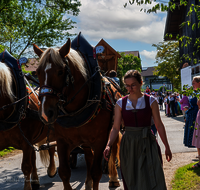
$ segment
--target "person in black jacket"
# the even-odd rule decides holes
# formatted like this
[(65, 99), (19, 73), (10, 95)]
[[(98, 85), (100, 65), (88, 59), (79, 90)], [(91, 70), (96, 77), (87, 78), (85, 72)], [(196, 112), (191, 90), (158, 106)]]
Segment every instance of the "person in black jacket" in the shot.
[(171, 94), (170, 97), (170, 101), (169, 99), (170, 103), (170, 108), (172, 113), (172, 117), (176, 117), (175, 114), (175, 99), (174, 94)]
[(163, 97), (160, 95), (159, 94), (158, 101), (160, 109), (161, 110), (163, 110)]

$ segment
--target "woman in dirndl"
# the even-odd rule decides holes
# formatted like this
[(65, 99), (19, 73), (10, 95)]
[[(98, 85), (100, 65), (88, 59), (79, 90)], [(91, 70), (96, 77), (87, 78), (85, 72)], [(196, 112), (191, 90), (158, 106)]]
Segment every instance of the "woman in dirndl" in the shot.
[(158, 153), (158, 149), (156, 141), (156, 137), (152, 134), (151, 129), (151, 121), (152, 115), (158, 132), (165, 146), (165, 152), (167, 161), (171, 161), (172, 155), (168, 142), (166, 135), (165, 129), (160, 117), (159, 109), (158, 104), (154, 97), (141, 93), (142, 79), (141, 74), (135, 70), (128, 70), (124, 77), (123, 81), (129, 93), (130, 94), (118, 100), (115, 109), (115, 115), (114, 122), (109, 138), (107, 145), (104, 151), (104, 156), (107, 161), (110, 152), (110, 148), (118, 135), (120, 129), (120, 125), (123, 119), (125, 127), (125, 132), (122, 137), (120, 149), (120, 156), (121, 170), (124, 187), (125, 190), (166, 190), (166, 186), (161, 160)]
[[(200, 100), (198, 99), (196, 99), (196, 102), (198, 106), (198, 110), (195, 123), (193, 135), (192, 144), (194, 146), (197, 148), (198, 155), (197, 157), (199, 158), (199, 162), (193, 165), (192, 167), (195, 168), (199, 168), (200, 166), (200, 113), (199, 109), (200, 107)], [(192, 86), (193, 84), (193, 89), (196, 90), (199, 88), (200, 90), (200, 76), (195, 76), (194, 78), (193, 76)]]

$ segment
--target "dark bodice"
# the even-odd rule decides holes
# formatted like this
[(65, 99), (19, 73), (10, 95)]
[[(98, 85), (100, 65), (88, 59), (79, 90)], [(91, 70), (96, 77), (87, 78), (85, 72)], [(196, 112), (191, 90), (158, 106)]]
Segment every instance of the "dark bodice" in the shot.
[(149, 101), (150, 97), (150, 96), (145, 94), (144, 97), (145, 101), (145, 105), (146, 105), (144, 109), (140, 109), (126, 110), (126, 105), (128, 97), (128, 96), (123, 97), (122, 100), (122, 117), (124, 121), (124, 125), (126, 126), (133, 127), (142, 127), (151, 126), (152, 111), (150, 105)]

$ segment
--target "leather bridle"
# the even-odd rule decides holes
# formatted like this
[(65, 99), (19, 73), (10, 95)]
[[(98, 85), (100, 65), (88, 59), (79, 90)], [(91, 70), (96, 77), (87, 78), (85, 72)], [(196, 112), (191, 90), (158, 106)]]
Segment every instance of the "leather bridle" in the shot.
[[(66, 74), (65, 86), (63, 87), (61, 91), (58, 90), (48, 85), (45, 85), (41, 86), (39, 93), (39, 99), (44, 96), (51, 96), (57, 98), (58, 98), (58, 105), (59, 109), (61, 109), (65, 115), (70, 115), (65, 111), (64, 106), (66, 106), (71, 103), (80, 92), (91, 79), (100, 71), (100, 67), (97, 67), (95, 73), (88, 79), (87, 80), (76, 93), (71, 99), (67, 101), (67, 97), (64, 96), (64, 93), (66, 89), (66, 87), (68, 87), (71, 81), (71, 83), (73, 87), (74, 90), (74, 78), (72, 74), (71, 73), (70, 66), (69, 68), (68, 60), (63, 60), (65, 64)], [(86, 107), (88, 106), (86, 103)], [(79, 112), (78, 110), (77, 113)]]
[[(65, 84), (62, 90), (60, 91), (48, 85), (44, 85), (40, 87), (39, 95), (39, 99), (44, 96), (52, 96), (58, 98), (59, 100), (64, 98), (64, 93), (66, 89), (66, 87), (68, 87), (70, 83), (70, 81), (73, 87), (74, 90), (74, 78), (71, 73), (70, 67), (69, 66), (67, 58), (66, 60), (63, 60), (63, 61), (65, 64), (64, 69), (65, 67), (66, 73), (66, 77)], [(61, 101), (63, 101), (62, 99)]]

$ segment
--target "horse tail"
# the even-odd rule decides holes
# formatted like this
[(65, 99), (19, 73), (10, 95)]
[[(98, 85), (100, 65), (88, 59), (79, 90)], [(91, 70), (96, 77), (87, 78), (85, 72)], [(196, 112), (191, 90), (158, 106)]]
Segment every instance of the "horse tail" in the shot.
[[(120, 150), (120, 146), (122, 135), (119, 131), (119, 134), (114, 143), (112, 146), (110, 157), (108, 163), (109, 178), (110, 178), (109, 182), (112, 183), (110, 182), (116, 183), (114, 182), (119, 182), (118, 177), (117, 168), (116, 170), (116, 164), (117, 166), (118, 168), (120, 165), (120, 158), (119, 154)], [(116, 163), (116, 159), (117, 157), (117, 162), (118, 160), (117, 165)]]
[[(48, 167), (50, 163), (50, 159), (49, 152), (48, 150), (40, 150), (39, 152), (41, 161), (44, 166), (47, 167)], [(46, 143), (47, 138), (44, 139), (35, 145), (37, 145), (37, 147), (39, 147), (44, 144)]]

